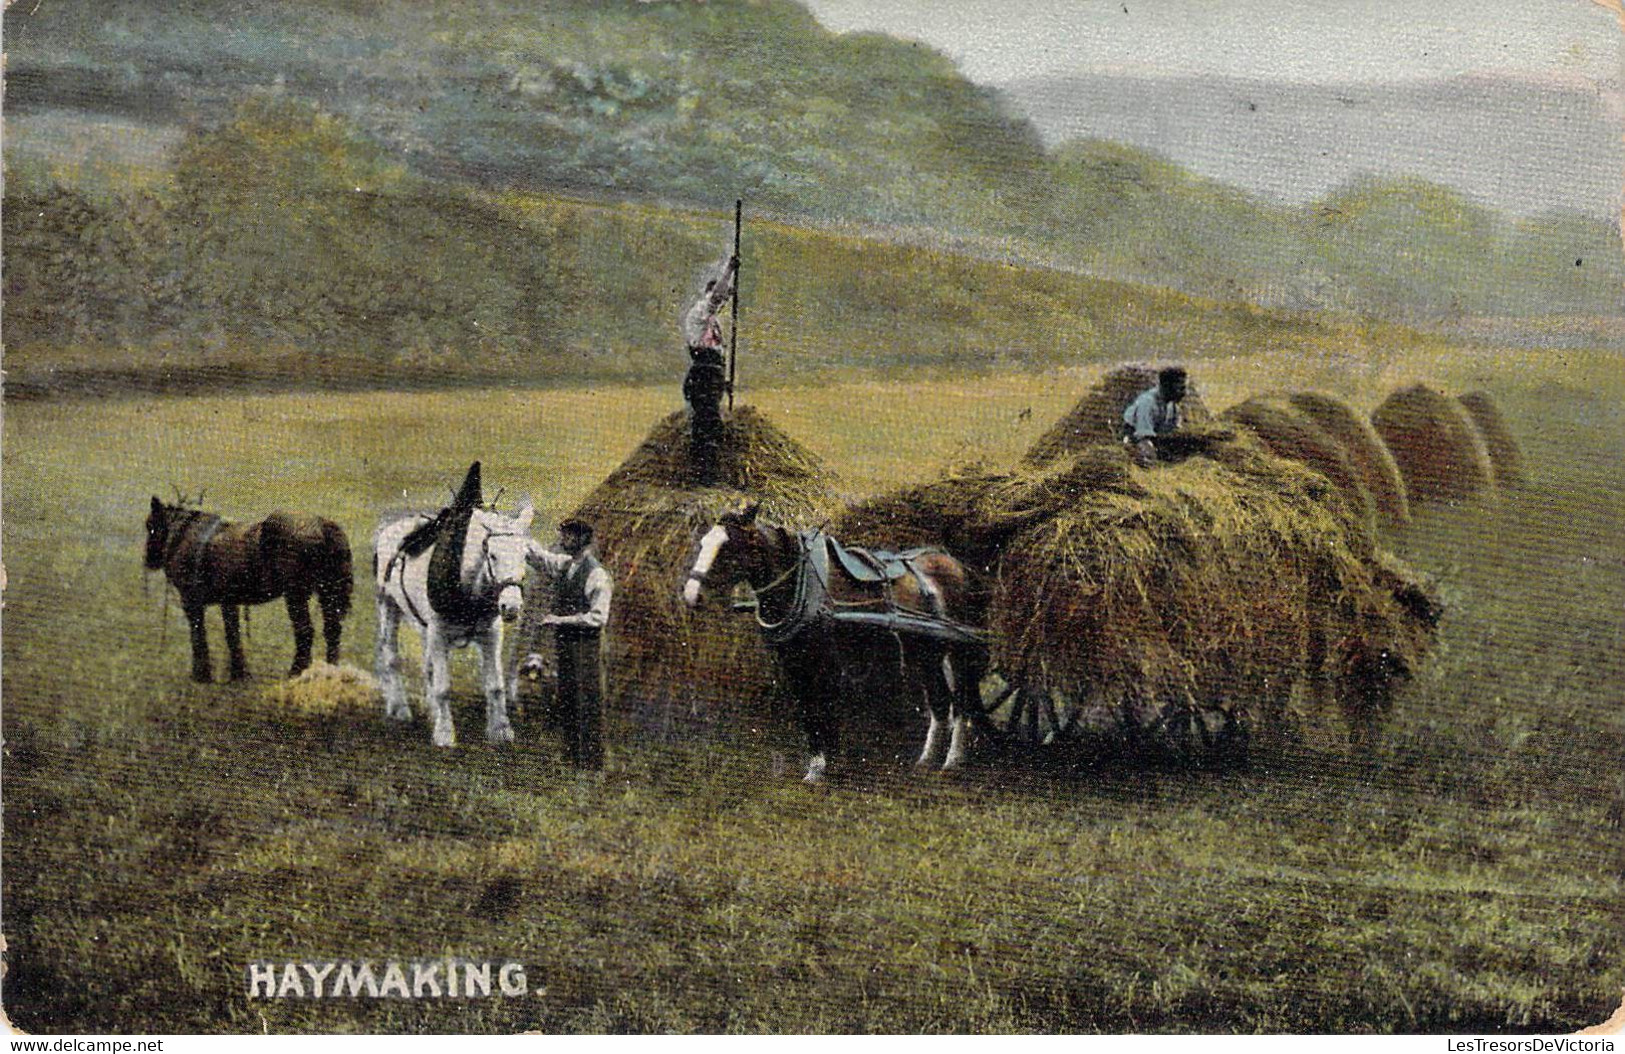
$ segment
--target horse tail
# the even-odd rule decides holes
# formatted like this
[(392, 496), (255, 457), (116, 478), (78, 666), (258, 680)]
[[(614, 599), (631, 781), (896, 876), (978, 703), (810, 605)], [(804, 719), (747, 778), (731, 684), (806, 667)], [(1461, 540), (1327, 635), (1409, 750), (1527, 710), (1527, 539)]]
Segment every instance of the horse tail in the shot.
[(320, 523), (320, 543), (310, 555), (313, 582), (324, 612), (342, 620), (349, 613), (354, 585), (351, 549), (345, 532), (336, 523), (323, 519)]

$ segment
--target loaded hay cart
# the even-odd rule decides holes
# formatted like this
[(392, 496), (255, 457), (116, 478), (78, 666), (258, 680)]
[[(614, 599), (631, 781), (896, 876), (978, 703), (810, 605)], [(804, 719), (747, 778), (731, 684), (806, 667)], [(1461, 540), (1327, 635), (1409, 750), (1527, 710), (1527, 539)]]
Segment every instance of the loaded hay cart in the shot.
[(1076, 442), (1042, 461), (1010, 470), (966, 469), (861, 502), (838, 517), (831, 528), (854, 541), (943, 546), (983, 572), (991, 583), (987, 625), (994, 673), (983, 682), (984, 726), (1006, 742), (1031, 746), (1074, 744), (1105, 750), (1200, 759), (1225, 758), (1260, 740), (1361, 741), (1374, 730), (1431, 643), (1441, 608), (1425, 582), (1377, 545), (1369, 516), (1322, 473), (1273, 454), (1247, 431), (1224, 433), (1198, 427), (1192, 433), (1193, 456), (1148, 470), (1133, 466), (1121, 444)]

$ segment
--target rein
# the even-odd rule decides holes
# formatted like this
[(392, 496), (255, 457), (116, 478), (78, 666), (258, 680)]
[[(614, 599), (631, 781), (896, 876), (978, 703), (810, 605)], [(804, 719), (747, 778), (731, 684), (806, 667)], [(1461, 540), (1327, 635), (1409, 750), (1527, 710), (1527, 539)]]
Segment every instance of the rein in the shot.
[(761, 588), (751, 587), (758, 599), (782, 590), (793, 582), (793, 592), (781, 618), (771, 622), (763, 616), (761, 605), (756, 608), (755, 617), (768, 645), (781, 645), (790, 642), (818, 619), (823, 603), (828, 600), (827, 584), (819, 579), (809, 555), (806, 536), (796, 535), (797, 553), (790, 567)]

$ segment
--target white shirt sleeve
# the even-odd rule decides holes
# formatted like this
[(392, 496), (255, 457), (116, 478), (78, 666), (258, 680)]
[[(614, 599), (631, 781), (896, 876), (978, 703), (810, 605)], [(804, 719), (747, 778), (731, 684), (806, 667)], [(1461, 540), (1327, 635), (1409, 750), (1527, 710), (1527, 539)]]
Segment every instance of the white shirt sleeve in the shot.
[(527, 554), (527, 562), (533, 567), (551, 576), (558, 576), (569, 566), (571, 559), (568, 554), (548, 549), (540, 544), (532, 544)]

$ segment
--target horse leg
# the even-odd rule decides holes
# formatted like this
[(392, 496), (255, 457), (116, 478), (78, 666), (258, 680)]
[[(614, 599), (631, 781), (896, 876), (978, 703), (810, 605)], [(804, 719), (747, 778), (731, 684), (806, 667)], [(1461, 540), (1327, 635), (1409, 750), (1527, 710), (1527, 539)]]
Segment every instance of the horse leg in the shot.
[(375, 672), (384, 696), (387, 717), (404, 722), (411, 721), (412, 714), (406, 699), (402, 680), (398, 636), (401, 613), (387, 593), (379, 591), (377, 598), (378, 628), (375, 655)]
[(336, 597), (331, 591), (325, 590), (319, 594), (319, 605), (321, 610), (326, 662), (331, 665), (337, 665), (340, 660), (340, 645), (347, 598)]
[(433, 717), (432, 741), (434, 745), (444, 747), (454, 746), (456, 741), (455, 730), (450, 708), (450, 648), (439, 626), (431, 621), (424, 634), (423, 649), (424, 677), (429, 711)]
[(186, 603), (184, 607), (186, 617), (189, 623), (192, 652), (192, 662), (191, 679), (199, 683), (210, 683), (212, 679), (210, 657), (204, 620), (205, 606), (197, 603)]
[[(925, 674), (925, 699), (928, 727), (924, 746), (916, 764), (917, 769), (933, 764), (941, 745), (944, 717), (951, 725), (952, 713), (951, 703), (945, 698), (939, 683), (942, 679), (945, 656), (928, 651), (926, 660), (918, 664)], [(908, 679), (912, 683), (913, 664), (911, 662)]]
[(309, 595), (305, 593), (290, 593), (286, 597), (286, 603), (295, 638), (296, 651), (289, 677), (296, 677), (311, 665), (312, 651), (314, 640), (314, 629), (308, 605)]
[(804, 782), (815, 784), (824, 781), (829, 756), (837, 747), (839, 729), (835, 707), (835, 700), (838, 694), (839, 673), (814, 672), (811, 677), (802, 679), (799, 693), (802, 704), (803, 723), (809, 739), (810, 759)]
[(952, 729), (949, 749), (943, 767), (948, 770), (962, 765), (967, 757), (966, 738), (973, 710), (980, 712), (980, 683), (986, 672), (986, 660), (978, 653), (965, 648), (949, 649), (943, 656), (941, 670), (949, 704), (949, 721)]
[(927, 706), (927, 715), (928, 724), (923, 749), (915, 764), (915, 768), (924, 768), (933, 764), (937, 753), (941, 745), (941, 726), (934, 706)]
[(248, 679), (249, 675), (240, 636), (239, 609), (237, 605), (229, 604), (221, 604), (221, 611), (229, 657), (229, 678), (233, 681)]
[(487, 711), (486, 739), (491, 743), (512, 743), (515, 737), (507, 712), (508, 697), (505, 688), (502, 664), (502, 642), (503, 632), (500, 622), (494, 621), (479, 636), (476, 642), (481, 654), (483, 689), (485, 694)]

